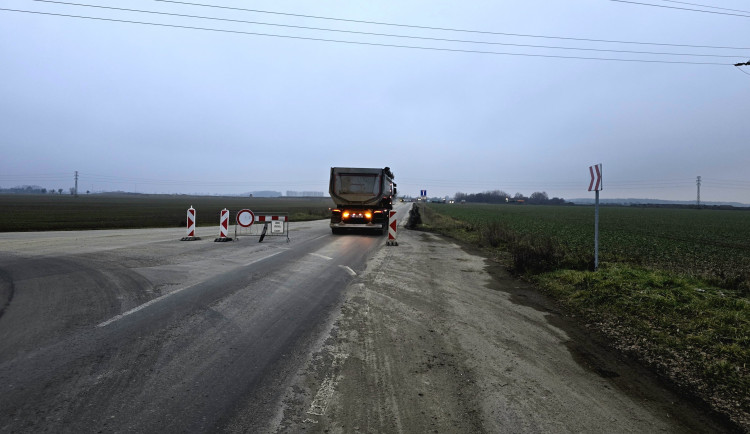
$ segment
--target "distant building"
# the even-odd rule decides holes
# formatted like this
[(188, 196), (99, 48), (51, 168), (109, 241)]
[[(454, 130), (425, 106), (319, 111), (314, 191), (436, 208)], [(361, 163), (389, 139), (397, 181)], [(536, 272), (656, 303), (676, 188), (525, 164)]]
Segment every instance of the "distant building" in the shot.
[(251, 193), (252, 197), (281, 197), (283, 193), (276, 191), (254, 191)]
[(324, 192), (312, 191), (287, 191), (286, 194), (287, 197), (322, 197), (324, 196)]

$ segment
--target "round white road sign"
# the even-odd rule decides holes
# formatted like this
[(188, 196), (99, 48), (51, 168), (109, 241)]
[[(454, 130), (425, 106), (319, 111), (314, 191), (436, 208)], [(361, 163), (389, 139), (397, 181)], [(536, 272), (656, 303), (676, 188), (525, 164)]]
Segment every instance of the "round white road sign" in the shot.
[(254, 222), (255, 218), (254, 213), (248, 209), (244, 209), (239, 211), (236, 217), (237, 224), (243, 227), (247, 227), (251, 226)]

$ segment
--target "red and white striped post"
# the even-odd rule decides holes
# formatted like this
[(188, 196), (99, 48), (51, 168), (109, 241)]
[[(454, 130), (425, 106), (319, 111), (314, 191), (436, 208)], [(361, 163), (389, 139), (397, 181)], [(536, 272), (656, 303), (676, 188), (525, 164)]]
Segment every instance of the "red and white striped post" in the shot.
[(233, 241), (231, 240), (233, 239), (228, 237), (228, 228), (229, 212), (226, 208), (221, 211), (220, 222), (220, 237), (214, 240), (217, 242)]
[(191, 206), (187, 211), (187, 235), (180, 240), (186, 241), (199, 240), (200, 238), (195, 236), (196, 214), (196, 210)]
[(187, 237), (194, 237), (195, 235), (195, 222), (196, 224), (195, 217), (196, 213), (195, 209), (191, 206), (187, 211)]
[(397, 226), (396, 211), (389, 211), (389, 222), (388, 235), (388, 239), (386, 243), (387, 246), (399, 246), (396, 240)]

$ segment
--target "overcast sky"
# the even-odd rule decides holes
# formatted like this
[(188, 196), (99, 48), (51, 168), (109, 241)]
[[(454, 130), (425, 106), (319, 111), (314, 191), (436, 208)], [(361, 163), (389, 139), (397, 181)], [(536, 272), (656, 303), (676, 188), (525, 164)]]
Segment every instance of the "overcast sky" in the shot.
[[(0, 0), (0, 8), (231, 31), (221, 32), (0, 10), (0, 188), (26, 184), (67, 189), (73, 185), (73, 171), (80, 171), (80, 190), (117, 190), (162, 193), (239, 193), (257, 190), (299, 190), (326, 191), (330, 166), (391, 167), (402, 194), (441, 196), (498, 189), (528, 195), (539, 190), (563, 198), (590, 197), (588, 165), (603, 163), (605, 198), (648, 198), (695, 200), (697, 176), (702, 176), (701, 198), (705, 201), (737, 201), (750, 204), (750, 66), (732, 66), (750, 60), (750, 4), (745, 0), (687, 0), (716, 8), (699, 7), (675, 1), (642, 0), (662, 8), (609, 0), (525, 0), (521, 1), (389, 0), (370, 1), (316, 0), (192, 0), (198, 3), (271, 12), (275, 14), (147, 0), (79, 0), (83, 4), (265, 23), (428, 38), (481, 41), (485, 44), (358, 34), (162, 15), (23, 0)], [(430, 50), (253, 35), (249, 33), (440, 49)], [(460, 32), (306, 17), (299, 15), (475, 31)], [(671, 63), (588, 60), (580, 58), (632, 59)], [(681, 55), (626, 53), (594, 50), (646, 51)], [(562, 38), (639, 42), (635, 44), (584, 41)], [(580, 50), (504, 45), (513, 44), (587, 49)]]

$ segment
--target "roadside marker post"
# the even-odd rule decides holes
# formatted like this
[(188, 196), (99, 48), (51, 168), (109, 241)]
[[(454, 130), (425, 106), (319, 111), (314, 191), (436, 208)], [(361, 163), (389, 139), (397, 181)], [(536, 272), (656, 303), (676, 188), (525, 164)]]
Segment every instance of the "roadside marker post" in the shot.
[(221, 211), (220, 220), (220, 237), (213, 240), (216, 242), (223, 242), (232, 241), (232, 237), (228, 237), (228, 228), (229, 212), (226, 208)]
[(598, 270), (599, 260), (598, 255), (599, 257), (599, 193), (602, 189), (602, 164), (600, 163), (593, 166), (589, 166), (590, 176), (591, 178), (588, 191), (595, 191), (595, 223), (594, 246), (594, 271)]
[(187, 211), (187, 236), (180, 239), (183, 241), (187, 241), (200, 240), (200, 237), (196, 237), (195, 234), (196, 214), (196, 210), (191, 206)]
[(389, 216), (388, 239), (386, 243), (387, 246), (398, 246), (398, 242), (396, 241), (397, 227), (396, 211), (389, 211)]

